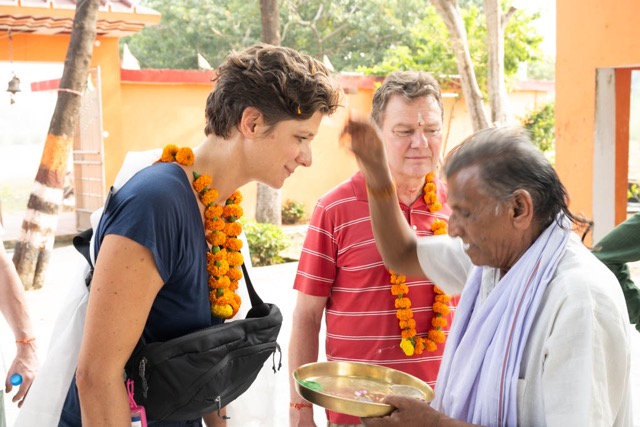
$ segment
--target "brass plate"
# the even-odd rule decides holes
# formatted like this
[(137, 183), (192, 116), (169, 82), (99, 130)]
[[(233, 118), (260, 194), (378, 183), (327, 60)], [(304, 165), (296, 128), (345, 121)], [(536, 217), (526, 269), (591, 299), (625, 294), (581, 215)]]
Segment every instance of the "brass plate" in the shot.
[(408, 395), (428, 401), (432, 400), (434, 394), (432, 388), (421, 380), (413, 376), (391, 368), (364, 363), (348, 362), (317, 362), (304, 365), (294, 371), (293, 375), (297, 392), (307, 401), (333, 411), (359, 417), (379, 417), (387, 415), (395, 409), (390, 405), (378, 402), (384, 396), (390, 394)]

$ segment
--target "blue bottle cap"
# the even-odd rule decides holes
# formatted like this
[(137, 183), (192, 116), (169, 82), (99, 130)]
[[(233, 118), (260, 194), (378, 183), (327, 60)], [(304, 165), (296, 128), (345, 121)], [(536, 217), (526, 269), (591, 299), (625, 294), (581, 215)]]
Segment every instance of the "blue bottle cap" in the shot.
[(17, 374), (13, 374), (10, 378), (10, 383), (15, 386), (17, 386), (21, 384), (23, 380), (23, 379), (21, 375), (16, 373)]

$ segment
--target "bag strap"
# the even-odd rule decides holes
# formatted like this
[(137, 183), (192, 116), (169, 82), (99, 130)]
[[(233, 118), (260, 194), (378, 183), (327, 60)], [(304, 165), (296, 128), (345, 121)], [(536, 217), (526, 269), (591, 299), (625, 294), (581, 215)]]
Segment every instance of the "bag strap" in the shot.
[[(93, 229), (89, 228), (74, 236), (73, 241), (73, 245), (78, 252), (87, 260), (91, 268), (86, 280), (86, 283), (89, 288), (93, 270), (93, 266), (90, 255), (90, 244), (93, 233)], [(245, 263), (242, 264), (242, 269), (250, 299), (252, 307), (255, 307), (263, 304), (263, 301), (254, 288), (247, 269)]]
[(93, 235), (93, 230), (94, 229), (90, 228), (83, 231), (77, 235), (73, 237), (73, 245), (78, 252), (84, 257), (92, 268), (93, 268), (90, 255), (90, 242)]
[(264, 303), (255, 290), (249, 276), (248, 271), (244, 262), (242, 265), (242, 269), (245, 281), (251, 302), (252, 307), (255, 307)]
[(91, 239), (93, 235), (93, 230), (94, 229), (90, 228), (83, 231), (74, 237), (72, 241), (73, 245), (78, 252), (85, 258), (89, 265), (89, 270), (85, 278), (85, 284), (89, 290), (90, 289), (94, 268), (91, 258), (90, 251), (90, 245)]
[[(73, 239), (73, 244), (76, 250), (82, 254), (89, 264), (90, 270), (85, 280), (86, 286), (90, 289), (90, 285), (94, 268), (91, 258), (90, 244), (93, 234), (93, 229), (89, 228), (76, 235)], [(244, 262), (242, 265), (242, 270), (249, 295), (252, 307), (253, 308), (259, 307), (263, 305), (263, 301), (257, 293), (254, 288), (248, 273), (248, 272)], [(108, 209), (110, 200), (115, 193), (115, 188), (111, 186), (107, 195), (103, 209), (103, 215)]]

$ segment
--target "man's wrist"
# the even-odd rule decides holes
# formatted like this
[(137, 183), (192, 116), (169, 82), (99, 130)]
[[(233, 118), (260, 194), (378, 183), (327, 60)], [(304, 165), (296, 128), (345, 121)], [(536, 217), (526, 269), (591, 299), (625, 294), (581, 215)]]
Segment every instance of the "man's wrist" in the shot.
[(395, 188), (395, 184), (392, 180), (387, 183), (380, 186), (372, 186), (367, 182), (366, 186), (369, 197), (381, 199), (389, 199), (395, 196), (396, 192)]
[(312, 408), (312, 404), (307, 402), (290, 402), (290, 408), (296, 409), (297, 410), (301, 410), (307, 408), (307, 409), (311, 409)]

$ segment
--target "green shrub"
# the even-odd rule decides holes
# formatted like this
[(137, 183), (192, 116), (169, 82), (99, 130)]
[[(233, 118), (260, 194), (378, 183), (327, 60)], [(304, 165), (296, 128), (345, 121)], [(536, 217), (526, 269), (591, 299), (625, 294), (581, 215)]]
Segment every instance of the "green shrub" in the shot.
[(242, 221), (244, 230), (249, 246), (251, 257), (252, 266), (261, 266), (277, 264), (283, 262), (280, 252), (288, 248), (290, 240), (285, 234), (280, 227), (273, 224), (265, 223), (259, 223), (255, 221)]
[(629, 182), (628, 186), (627, 195), (628, 202), (639, 203), (640, 203), (640, 187), (638, 183), (633, 182)]
[(553, 102), (551, 102), (538, 109), (533, 111), (522, 118), (522, 125), (530, 131), (534, 143), (542, 152), (547, 153), (554, 151), (555, 145), (555, 137), (554, 133), (555, 119), (555, 106)]
[(295, 224), (299, 222), (303, 217), (305, 212), (305, 207), (303, 203), (294, 200), (288, 199), (283, 203), (281, 210), (282, 224)]

